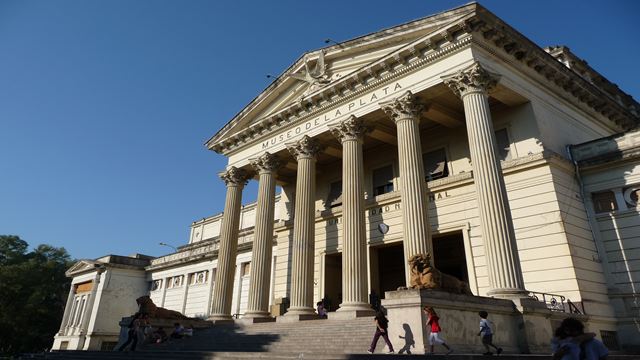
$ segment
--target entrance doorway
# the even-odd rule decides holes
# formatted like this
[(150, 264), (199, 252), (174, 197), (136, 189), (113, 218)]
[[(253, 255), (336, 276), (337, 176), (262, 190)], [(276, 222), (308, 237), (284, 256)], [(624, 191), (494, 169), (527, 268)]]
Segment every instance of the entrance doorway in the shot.
[(454, 276), (459, 279), (468, 283), (469, 282), (464, 245), (464, 238), (461, 231), (443, 234), (433, 236), (434, 265), (439, 270), (444, 273)]
[(325, 302), (325, 307), (327, 311), (336, 311), (342, 301), (342, 253), (337, 253), (335, 254), (329, 254), (325, 255), (324, 287), (324, 291), (323, 298)]
[(370, 256), (371, 278), (371, 290), (377, 294), (383, 300), (385, 291), (396, 291), (398, 287), (405, 286), (405, 272), (403, 246), (401, 242), (395, 244), (387, 245), (371, 248)]

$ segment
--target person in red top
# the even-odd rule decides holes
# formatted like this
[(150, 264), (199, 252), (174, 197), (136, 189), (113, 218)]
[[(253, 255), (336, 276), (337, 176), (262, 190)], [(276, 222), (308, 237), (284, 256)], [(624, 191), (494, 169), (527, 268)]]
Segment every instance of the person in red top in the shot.
[(434, 354), (434, 347), (436, 343), (443, 345), (447, 350), (447, 354), (451, 354), (453, 351), (439, 335), (441, 328), (439, 324), (439, 318), (433, 308), (429, 306), (424, 306), (423, 311), (428, 316), (426, 324), (431, 330), (429, 338), (430, 346), (430, 354)]

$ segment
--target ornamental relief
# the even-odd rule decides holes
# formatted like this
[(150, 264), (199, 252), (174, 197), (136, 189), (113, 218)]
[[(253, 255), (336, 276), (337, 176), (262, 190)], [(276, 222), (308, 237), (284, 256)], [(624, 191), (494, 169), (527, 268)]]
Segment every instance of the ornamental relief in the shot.
[(482, 92), (486, 93), (496, 86), (499, 80), (500, 76), (485, 70), (477, 61), (470, 66), (452, 75), (442, 77), (444, 82), (457, 96), (461, 97), (471, 92)]
[(370, 127), (365, 126), (364, 120), (353, 115), (341, 121), (337, 124), (330, 126), (329, 129), (336, 138), (342, 142), (352, 140), (362, 140), (364, 135), (372, 130)]
[(243, 169), (232, 166), (226, 171), (219, 174), (220, 178), (224, 181), (227, 186), (244, 186), (247, 182), (249, 178), (248, 173)]
[(404, 94), (390, 101), (380, 103), (381, 108), (392, 120), (397, 121), (409, 117), (418, 119), (426, 107), (419, 101), (411, 91), (406, 91)]
[(321, 147), (317, 139), (304, 135), (300, 140), (294, 143), (287, 144), (287, 148), (292, 155), (297, 159), (306, 158), (312, 158), (316, 156), (320, 151)]

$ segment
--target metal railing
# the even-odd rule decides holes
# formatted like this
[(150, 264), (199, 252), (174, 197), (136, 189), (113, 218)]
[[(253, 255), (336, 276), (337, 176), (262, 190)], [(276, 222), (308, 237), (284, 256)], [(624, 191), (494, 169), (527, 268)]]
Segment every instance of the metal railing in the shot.
[(530, 292), (529, 297), (537, 301), (543, 302), (549, 310), (554, 311), (563, 312), (573, 314), (587, 314), (584, 310), (584, 305), (582, 302), (578, 303), (575, 303), (568, 299), (564, 296), (556, 294), (534, 292)]

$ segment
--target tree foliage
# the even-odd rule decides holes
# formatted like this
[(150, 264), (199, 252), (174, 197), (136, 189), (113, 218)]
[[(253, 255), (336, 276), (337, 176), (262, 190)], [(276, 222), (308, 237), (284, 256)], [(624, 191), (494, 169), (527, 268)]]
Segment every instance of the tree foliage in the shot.
[(71, 280), (65, 276), (65, 271), (73, 264), (65, 248), (56, 248), (49, 245), (40, 245), (32, 251), (28, 252), (28, 243), (16, 236), (10, 235), (0, 235), (0, 354), (14, 354), (22, 352), (38, 352), (50, 348), (53, 342), (53, 337), (59, 329), (62, 318)]

